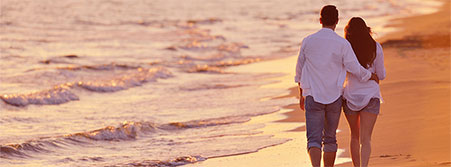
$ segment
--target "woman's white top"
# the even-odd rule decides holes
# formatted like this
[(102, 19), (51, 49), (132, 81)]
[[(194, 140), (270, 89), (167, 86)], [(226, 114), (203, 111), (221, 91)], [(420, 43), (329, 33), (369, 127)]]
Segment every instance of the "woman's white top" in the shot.
[[(354, 111), (361, 111), (364, 107), (368, 105), (369, 101), (373, 98), (379, 98), (382, 103), (382, 98), (379, 85), (374, 80), (362, 81), (358, 77), (351, 73), (348, 73), (347, 77), (347, 81), (345, 85), (343, 97), (347, 100), (347, 104), (350, 109)], [(374, 73), (378, 76), (379, 80), (383, 80), (386, 76), (386, 73), (384, 65), (384, 58), (382, 46), (376, 42), (376, 57), (372, 65), (368, 70)]]

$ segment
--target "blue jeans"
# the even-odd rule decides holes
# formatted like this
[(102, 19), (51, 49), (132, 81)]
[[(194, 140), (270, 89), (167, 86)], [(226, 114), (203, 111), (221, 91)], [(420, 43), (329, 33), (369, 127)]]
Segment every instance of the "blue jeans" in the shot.
[(311, 96), (307, 96), (305, 100), (305, 107), (306, 111), (305, 113), (306, 119), (307, 141), (307, 148), (316, 147), (321, 149), (324, 145), (323, 152), (336, 152), (338, 147), (336, 137), (336, 130), (337, 130), (341, 112), (342, 100), (341, 95), (337, 100), (330, 104), (322, 104), (314, 101), (314, 98)]

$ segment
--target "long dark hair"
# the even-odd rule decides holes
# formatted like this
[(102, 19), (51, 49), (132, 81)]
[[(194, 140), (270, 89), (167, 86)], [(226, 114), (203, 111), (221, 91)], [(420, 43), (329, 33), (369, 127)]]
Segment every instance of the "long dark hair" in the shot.
[(364, 68), (370, 68), (373, 62), (376, 57), (376, 43), (374, 39), (373, 39), (371, 35), (371, 31), (370, 27), (368, 27), (363, 19), (359, 17), (353, 17), (348, 23), (346, 27), (345, 28), (345, 37), (350, 43), (355, 54), (356, 55), (359, 62)]

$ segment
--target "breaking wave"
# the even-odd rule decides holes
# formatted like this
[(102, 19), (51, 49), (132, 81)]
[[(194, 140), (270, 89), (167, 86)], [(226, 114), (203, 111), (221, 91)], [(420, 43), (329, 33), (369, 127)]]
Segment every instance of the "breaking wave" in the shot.
[(58, 104), (65, 103), (70, 101), (79, 100), (79, 97), (71, 91), (74, 85), (73, 83), (68, 83), (60, 85), (54, 87), (54, 88), (46, 90), (33, 93), (25, 94), (9, 94), (3, 95), (0, 97), (5, 103), (16, 106), (24, 106), (32, 104), (46, 105), (53, 104)]
[(231, 116), (229, 117), (224, 117), (201, 120), (196, 120), (184, 122), (174, 122), (163, 124), (158, 124), (150, 122), (124, 122), (117, 126), (109, 126), (96, 130), (53, 137), (45, 137), (34, 140), (32, 140), (19, 144), (12, 144), (0, 145), (1, 154), (0, 158), (16, 157), (21, 158), (32, 157), (32, 153), (41, 153), (52, 152), (52, 150), (60, 148), (61, 150), (64, 146), (71, 145), (81, 145), (79, 146), (94, 144), (90, 141), (115, 141), (119, 142), (122, 141), (135, 140), (141, 135), (153, 133), (158, 133), (158, 131), (170, 131), (187, 129), (192, 128), (200, 128), (204, 127), (225, 125), (230, 124), (247, 122), (251, 118), (240, 116)]
[(180, 166), (192, 163), (201, 162), (199, 161), (204, 161), (208, 158), (205, 158), (201, 156), (182, 156), (176, 158), (164, 161), (154, 160), (146, 160), (137, 162), (133, 162), (125, 164), (121, 164), (120, 166), (123, 166), (128, 167), (126, 166), (135, 167), (140, 167), (144, 166), (149, 167), (167, 167)]
[(163, 68), (156, 68), (148, 69), (138, 68), (137, 70), (131, 73), (120, 76), (115, 78), (107, 79), (96, 81), (82, 81), (65, 83), (57, 86), (53, 88), (32, 93), (24, 94), (5, 94), (0, 97), (5, 103), (16, 106), (26, 106), (31, 104), (42, 105), (52, 105), (65, 103), (70, 101), (79, 100), (79, 98), (74, 92), (74, 88), (78, 87), (89, 91), (100, 92), (113, 92), (127, 89), (133, 87), (140, 86), (147, 82), (152, 82), (158, 79), (162, 79), (167, 78), (172, 76), (171, 72)]
[(108, 80), (96, 81), (82, 82), (78, 82), (78, 86), (79, 86), (88, 90), (98, 92), (113, 92), (126, 89), (133, 87), (140, 86), (147, 82), (155, 81), (160, 78), (163, 79), (173, 76), (170, 72), (161, 68), (154, 69), (150, 69), (146, 70), (138, 67), (138, 72), (127, 75), (122, 76), (114, 79)]
[(261, 58), (242, 58), (244, 59), (225, 61), (217, 61), (210, 64), (196, 65), (193, 66), (187, 70), (187, 72), (194, 73), (227, 73), (222, 70), (226, 67), (243, 65), (258, 62), (264, 60)]

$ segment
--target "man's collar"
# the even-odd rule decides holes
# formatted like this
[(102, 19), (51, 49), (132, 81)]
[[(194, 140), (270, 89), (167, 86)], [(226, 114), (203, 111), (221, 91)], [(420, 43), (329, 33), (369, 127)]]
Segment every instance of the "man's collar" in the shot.
[(324, 31), (335, 32), (335, 31), (329, 28), (323, 28), (319, 31)]

